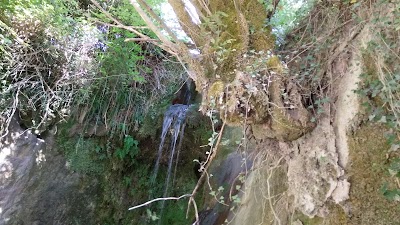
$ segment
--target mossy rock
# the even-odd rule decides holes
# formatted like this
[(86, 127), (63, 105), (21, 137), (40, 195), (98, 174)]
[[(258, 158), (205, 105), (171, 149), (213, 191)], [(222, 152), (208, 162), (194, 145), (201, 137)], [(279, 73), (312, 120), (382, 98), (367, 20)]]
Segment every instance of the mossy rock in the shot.
[(256, 51), (261, 51), (266, 50), (273, 49), (275, 45), (275, 39), (276, 39), (271, 33), (270, 29), (263, 28), (262, 30), (259, 30), (252, 34), (251, 33), (250, 40), (250, 48)]
[(283, 74), (284, 70), (282, 64), (282, 63), (278, 57), (276, 56), (272, 56), (272, 57), (268, 59), (267, 63), (267, 67), (273, 71), (279, 74)]

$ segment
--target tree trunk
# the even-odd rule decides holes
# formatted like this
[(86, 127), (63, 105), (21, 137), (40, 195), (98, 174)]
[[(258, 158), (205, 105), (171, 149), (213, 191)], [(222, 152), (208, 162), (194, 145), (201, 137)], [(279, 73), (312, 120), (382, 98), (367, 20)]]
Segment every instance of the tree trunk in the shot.
[[(200, 54), (193, 58), (188, 49), (176, 42), (177, 55), (188, 67), (191, 78), (195, 81), (197, 89), (202, 95), (201, 111), (204, 113), (211, 109), (219, 111), (222, 119), (231, 125), (252, 124), (255, 130), (268, 133), (268, 137), (276, 138), (282, 140), (295, 140), (310, 129), (312, 125), (309, 121), (309, 114), (304, 107), (298, 94), (297, 87), (292, 83), (284, 66), (280, 60), (273, 52), (275, 44), (275, 38), (271, 31), (271, 27), (266, 26), (265, 22), (273, 12), (268, 13), (265, 6), (257, 0), (236, 0), (232, 1), (218, 0), (211, 1), (207, 4), (201, 0), (193, 0), (196, 10), (200, 14), (201, 24), (194, 23), (182, 0), (169, 0), (178, 18), (180, 25), (193, 42)], [(138, 10), (142, 17), (147, 21), (146, 15)]]

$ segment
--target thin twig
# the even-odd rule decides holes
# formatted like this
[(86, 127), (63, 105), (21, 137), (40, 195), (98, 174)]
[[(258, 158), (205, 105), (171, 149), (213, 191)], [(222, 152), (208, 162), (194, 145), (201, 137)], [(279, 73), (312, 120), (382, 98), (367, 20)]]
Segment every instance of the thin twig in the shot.
[(20, 44), (26, 47), (29, 46), (24, 40), (20, 38), (16, 32), (10, 27), (2, 21), (0, 19), (0, 27), (3, 27), (4, 28), (15, 37), (15, 40)]
[(284, 158), (283, 155), (273, 167), (269, 168), (268, 173), (269, 171), (268, 177), (266, 181), (267, 185), (267, 188), (268, 200), (270, 208), (274, 216), (274, 217), (279, 225), (281, 225), (281, 221), (279, 217), (276, 213), (274, 206), (273, 202), (272, 204), (271, 188), (270, 181), (273, 174), (273, 172), (279, 165), (281, 161)]
[(195, 212), (195, 214), (196, 220), (194, 224), (196, 225), (199, 221), (199, 217), (197, 205), (194, 198), (190, 198), (189, 202), (190, 201), (191, 201), (193, 205)]
[(132, 27), (130, 26), (126, 26), (121, 23), (121, 22), (114, 18), (111, 14), (101, 7), (101, 6), (98, 2), (94, 0), (90, 0), (103, 14), (111, 20), (118, 25), (119, 28), (122, 28), (130, 31), (136, 34), (140, 37), (142, 38), (146, 38), (151, 39), (146, 35), (143, 34)]
[[(205, 174), (206, 172), (207, 178), (207, 183), (211, 192), (213, 192), (213, 189), (210, 182), (210, 177), (207, 172), (208, 171), (204, 171)], [(215, 200), (220, 204), (224, 205), (229, 207), (229, 205), (222, 201), (217, 198), (217, 194), (213, 195)], [(218, 191), (219, 193), (219, 190)]]
[[(158, 46), (171, 53), (172, 54), (178, 52), (178, 46), (167, 38), (162, 32), (159, 28), (146, 13), (141, 7), (141, 6), (138, 1), (139, 0), (130, 0), (130, 2), (141, 17), (143, 20), (147, 25), (155, 34), (160, 40), (162, 44)], [(93, 1), (95, 0), (90, 0)]]
[(153, 19), (157, 21), (161, 27), (160, 28), (165, 30), (175, 43), (178, 43), (179, 41), (177, 37), (166, 24), (153, 10), (145, 1), (141, 0), (137, 0), (141, 6), (143, 6), (147, 11)]
[(127, 38), (123, 41), (127, 42), (131, 41), (136, 42), (142, 42), (140, 41), (149, 42), (158, 42), (160, 41), (156, 39), (140, 38)]
[(149, 201), (139, 205), (132, 207), (131, 207), (127, 210), (133, 210), (150, 204), (154, 202), (160, 201), (173, 200), (179, 200), (183, 198), (190, 197), (191, 197), (191, 194), (186, 194), (184, 195), (183, 195), (179, 197), (171, 197), (159, 198), (153, 199)]
[(198, 181), (196, 186), (193, 190), (188, 203), (188, 207), (186, 215), (186, 217), (188, 217), (190, 208), (190, 204), (192, 200), (197, 193), (197, 192), (206, 176), (206, 172), (204, 171), (207, 171), (211, 164), (211, 163), (217, 154), (217, 151), (222, 138), (223, 131), (226, 124), (226, 118), (225, 118), (219, 134), (219, 136), (216, 143), (215, 148), (213, 151), (209, 151), (213, 153), (212, 154), (208, 163), (207, 163), (203, 173), (202, 174)]
[(149, 27), (145, 26), (128, 26), (118, 24), (120, 23), (120, 22), (117, 24), (113, 24), (104, 22), (96, 19), (93, 19), (94, 22), (107, 26), (119, 28), (124, 29), (128, 27), (134, 29), (150, 29)]
[[(197, 0), (200, 5), (201, 5), (202, 9), (206, 11), (207, 15), (207, 16), (211, 16), (212, 15), (211, 11), (208, 7), (208, 5), (205, 1), (204, 3), (204, 0)], [(201, 9), (197, 9), (200, 11), (201, 11)]]
[(387, 44), (382, 36), (380, 36), (380, 37), (382, 41), (389, 51), (391, 51), (396, 58), (400, 59), (400, 56)]

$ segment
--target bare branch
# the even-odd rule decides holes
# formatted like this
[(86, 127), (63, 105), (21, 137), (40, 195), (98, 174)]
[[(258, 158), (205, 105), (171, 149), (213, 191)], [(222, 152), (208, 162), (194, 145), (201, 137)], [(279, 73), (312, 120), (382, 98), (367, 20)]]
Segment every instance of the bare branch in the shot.
[(278, 167), (279, 167), (281, 161), (284, 157), (283, 155), (272, 168), (271, 166), (271, 168), (267, 171), (269, 172), (267, 180), (267, 185), (268, 201), (270, 208), (278, 224), (279, 225), (281, 225), (281, 221), (275, 210), (274, 205), (272, 202), (271, 187), (270, 181), (272, 177), (274, 170)]
[(193, 22), (191, 17), (185, 8), (185, 3), (181, 0), (168, 0), (169, 3), (172, 7), (174, 11), (178, 18), (178, 20), (182, 28), (195, 43), (198, 46), (203, 46), (204, 44), (204, 40), (201, 36), (200, 34), (202, 33), (199, 26)]
[[(206, 10), (207, 16), (211, 16), (212, 14), (204, 0), (197, 0), (198, 4), (201, 5), (201, 7), (205, 12)], [(196, 7), (197, 5), (197, 4), (195, 5)], [(200, 12), (200, 9), (199, 10)]]
[(162, 29), (163, 29), (172, 37), (173, 41), (175, 41), (177, 43), (179, 42), (178, 38), (176, 36), (171, 30), (157, 14), (155, 14), (151, 7), (144, 1), (142, 0), (138, 0), (140, 5), (141, 5), (146, 8), (146, 9), (153, 18), (154, 19), (158, 22), (160, 23)]
[[(173, 55), (177, 55), (178, 49), (175, 44), (174, 44), (166, 38), (154, 24), (146, 14), (140, 7), (136, 0), (131, 0), (132, 5), (134, 6), (136, 10), (148, 26), (149, 26), (148, 29), (151, 29), (157, 36), (161, 41), (161, 43), (156, 42), (152, 41), (152, 43), (165, 50)], [(115, 23), (117, 24), (113, 26), (125, 29), (134, 33), (144, 40), (151, 40), (153, 39), (144, 34), (138, 31), (131, 26), (127, 26), (122, 24), (121, 22), (116, 19), (109, 13), (101, 7), (99, 3), (95, 0), (90, 0), (102, 13)]]
[(269, 22), (273, 16), (276, 12), (278, 8), (277, 8), (280, 2), (280, 0), (273, 0), (272, 3), (269, 4), (272, 4), (272, 8), (273, 7), (271, 11), (268, 12), (268, 15), (267, 18)]
[(127, 42), (130, 41), (138, 42), (142, 41), (149, 42), (157, 42), (160, 40), (155, 39), (139, 38), (127, 38), (123, 41)]
[(127, 210), (133, 210), (150, 204), (154, 202), (160, 201), (173, 200), (179, 200), (183, 198), (189, 197), (192, 195), (190, 194), (186, 194), (184, 195), (183, 195), (179, 197), (173, 197), (159, 198), (153, 199), (149, 201), (139, 205), (132, 207), (131, 207)]
[(226, 118), (223, 123), (214, 149), (212, 152), (212, 154), (204, 170), (204, 171), (198, 181), (197, 184), (193, 190), (188, 203), (188, 207), (186, 216), (187, 218), (189, 214), (190, 206), (191, 202), (194, 201), (194, 197), (196, 194), (206, 176), (207, 173), (206, 172), (210, 166), (217, 153), (218, 148), (221, 141), (223, 132), (226, 124)]
[(197, 205), (194, 198), (190, 198), (189, 202), (190, 201), (191, 201), (193, 205), (195, 210), (195, 213), (196, 221), (192, 224), (195, 225), (199, 224), (200, 220), (199, 222), (199, 217)]
[(151, 39), (148, 36), (143, 34), (132, 27), (130, 26), (126, 26), (124, 25), (119, 21), (113, 17), (110, 13), (103, 9), (100, 5), (96, 0), (90, 0), (102, 13), (115, 23), (116, 23), (119, 28), (122, 28), (130, 31), (138, 35), (139, 37), (143, 38), (147, 38)]
[(145, 26), (126, 26), (122, 25), (122, 26), (118, 24), (114, 24), (108, 23), (95, 19), (93, 20), (97, 23), (99, 23), (107, 26), (114, 27), (123, 29), (127, 29), (125, 28), (128, 27), (134, 29), (149, 29), (149, 27)]
[(6, 24), (0, 20), (0, 27), (3, 27), (4, 28), (13, 35), (15, 36), (16, 41), (22, 45), (28, 46), (28, 44), (23, 41), (13, 29), (8, 26), (6, 25), (8, 24)]
[(189, 2), (193, 5), (195, 9), (197, 14), (198, 14), (200, 18), (205, 19), (205, 17), (203, 13), (202, 12), (202, 7), (203, 9), (202, 5), (200, 5), (199, 1), (195, 0), (189, 0)]
[(178, 52), (180, 52), (178, 46), (172, 42), (166, 37), (162, 34), (160, 29), (156, 26), (148, 15), (144, 12), (137, 0), (130, 0), (131, 3), (142, 18), (144, 21), (155, 34), (161, 40), (162, 44), (158, 45), (160, 47), (174, 55), (177, 55)]

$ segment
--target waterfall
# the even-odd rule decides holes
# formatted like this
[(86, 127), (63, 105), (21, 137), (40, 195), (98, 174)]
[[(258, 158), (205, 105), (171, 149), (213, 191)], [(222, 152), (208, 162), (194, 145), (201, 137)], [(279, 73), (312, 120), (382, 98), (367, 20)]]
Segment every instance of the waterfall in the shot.
[[(171, 139), (168, 155), (168, 167), (166, 179), (164, 184), (164, 188), (163, 197), (167, 197), (169, 190), (170, 186), (174, 184), (180, 152), (181, 147), (184, 134), (186, 114), (190, 106), (189, 105), (191, 98), (190, 88), (191, 84), (191, 80), (188, 80), (179, 92), (178, 98), (179, 102), (184, 104), (174, 104), (170, 106), (167, 110), (164, 115), (163, 125), (161, 134), (161, 138), (157, 154), (157, 158), (154, 169), (151, 182), (153, 186), (156, 184), (161, 159), (165, 150), (165, 146), (166, 137), (169, 135)], [(165, 202), (162, 200), (159, 224), (163, 223), (162, 222), (162, 216), (164, 209)], [(174, 167), (176, 168), (174, 170), (172, 182), (171, 181), (171, 176), (173, 168)], [(175, 160), (175, 166), (174, 165)]]
[[(184, 128), (185, 124), (184, 122), (191, 98), (191, 85), (192, 82), (189, 78), (181, 88), (179, 97), (183, 100), (182, 104), (177, 104), (171, 105), (165, 113), (164, 118), (162, 130), (161, 139), (157, 154), (157, 159), (152, 177), (152, 181), (153, 185), (156, 180), (159, 168), (159, 164), (161, 159), (165, 142), (165, 139), (169, 131), (171, 131), (171, 144), (170, 151), (171, 151), (169, 159), (168, 172), (167, 178), (166, 187), (168, 187), (170, 176), (172, 169), (172, 165), (174, 158), (176, 143), (178, 139), (178, 135), (180, 140), (178, 146), (178, 152), (176, 156), (176, 163), (175, 167), (174, 180), (180, 151), (180, 147), (182, 143)], [(179, 132), (181, 134), (179, 137)]]
[[(162, 130), (161, 139), (157, 154), (157, 158), (152, 178), (153, 184), (156, 180), (159, 168), (160, 161), (162, 157), (165, 142), (168, 131), (170, 131), (171, 137), (171, 141), (170, 148), (168, 169), (164, 192), (165, 196), (167, 193), (170, 180), (170, 176), (172, 172), (172, 167), (178, 139), (183, 139), (183, 134), (179, 135), (184, 129), (184, 123), (187, 111), (189, 107), (188, 105), (177, 104), (175, 105), (171, 105), (165, 113), (164, 118)], [(179, 160), (177, 156), (175, 160)]]
[[(169, 132), (171, 136), (170, 150), (169, 155), (167, 177), (164, 186), (164, 190), (163, 197), (167, 197), (169, 188), (174, 158), (177, 165), (179, 158), (179, 153), (182, 142), (185, 125), (185, 120), (189, 105), (175, 104), (176, 105), (171, 105), (165, 113), (164, 118), (162, 130), (161, 139), (157, 154), (157, 159), (152, 179), (153, 186), (155, 184), (159, 168), (160, 161), (162, 156), (166, 137)], [(161, 206), (161, 210), (159, 224), (161, 224), (161, 220), (164, 208), (165, 203), (166, 202), (162, 201)], [(177, 147), (178, 136), (179, 138), (179, 142)], [(178, 154), (175, 154), (176, 150), (178, 150)], [(175, 180), (175, 174), (174, 177)]]

